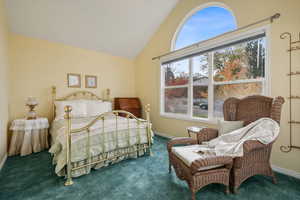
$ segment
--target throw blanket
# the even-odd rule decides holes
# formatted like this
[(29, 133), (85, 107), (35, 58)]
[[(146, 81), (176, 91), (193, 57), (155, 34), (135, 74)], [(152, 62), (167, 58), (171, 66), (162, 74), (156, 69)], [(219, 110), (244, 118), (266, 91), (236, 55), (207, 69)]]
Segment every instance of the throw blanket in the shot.
[(200, 145), (193, 145), (185, 147), (174, 147), (173, 152), (183, 159), (189, 165), (195, 160), (201, 158), (205, 158), (215, 156), (224, 156), (239, 157), (243, 156), (243, 144), (248, 140), (255, 140), (260, 142), (264, 144), (268, 144), (274, 141), (277, 137), (279, 133), (280, 128), (277, 122), (269, 118), (263, 118), (251, 123), (245, 127), (236, 130), (218, 137), (208, 142), (204, 142)]

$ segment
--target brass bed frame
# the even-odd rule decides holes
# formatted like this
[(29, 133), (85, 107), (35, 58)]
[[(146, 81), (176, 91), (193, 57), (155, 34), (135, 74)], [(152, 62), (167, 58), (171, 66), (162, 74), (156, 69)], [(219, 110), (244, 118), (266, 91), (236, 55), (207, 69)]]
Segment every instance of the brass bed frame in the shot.
[[(66, 127), (67, 127), (65, 132), (66, 138), (66, 145), (67, 149), (66, 158), (67, 163), (66, 170), (66, 179), (65, 186), (69, 186), (73, 184), (72, 176), (71, 171), (75, 170), (93, 165), (99, 163), (107, 161), (111, 161), (116, 158), (138, 152), (142, 150), (148, 151), (149, 155), (152, 156), (151, 145), (152, 145), (151, 138), (150, 108), (149, 104), (145, 105), (146, 120), (138, 118), (131, 113), (123, 110), (112, 110), (114, 111), (104, 113), (96, 117), (89, 124), (84, 127), (76, 129), (72, 129), (71, 124), (72, 119), (71, 117), (72, 107), (67, 105), (64, 109), (65, 111)], [(90, 129), (97, 121), (101, 121), (104, 126), (105, 116), (111, 115), (115, 115), (116, 124), (115, 129), (116, 135), (118, 132), (118, 116), (123, 115), (121, 116), (126, 116), (128, 124), (127, 132), (128, 130), (128, 136), (130, 133), (129, 123), (129, 119), (136, 119), (138, 127), (137, 133), (140, 138), (140, 123), (146, 123), (147, 138), (148, 142), (147, 146), (142, 148), (140, 147), (133, 151), (124, 153), (120, 153), (110, 158), (107, 157), (103, 159), (96, 161), (91, 162), (90, 147)], [(71, 139), (73, 135), (82, 131), (86, 131), (87, 137), (87, 147), (86, 149), (88, 157), (88, 162), (82, 166), (74, 167), (72, 166), (71, 157), (71, 150), (72, 146)], [(55, 119), (55, 101), (63, 101), (75, 99), (93, 99), (98, 100), (109, 101), (109, 95), (110, 91), (107, 88), (106, 99), (101, 98), (95, 94), (89, 91), (77, 91), (65, 96), (66, 97), (58, 98), (56, 96), (56, 88), (54, 85), (52, 88), (52, 105), (53, 119)], [(140, 139), (136, 145), (141, 146)], [(104, 133), (104, 128), (102, 128), (102, 132)], [(102, 153), (108, 153), (107, 151)]]

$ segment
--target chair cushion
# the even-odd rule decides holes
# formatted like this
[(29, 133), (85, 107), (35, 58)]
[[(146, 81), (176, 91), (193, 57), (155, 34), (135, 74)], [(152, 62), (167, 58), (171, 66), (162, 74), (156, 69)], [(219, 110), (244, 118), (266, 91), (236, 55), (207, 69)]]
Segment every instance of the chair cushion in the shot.
[[(216, 156), (214, 155), (201, 154), (197, 153), (199, 145), (188, 145), (190, 146), (172, 147), (172, 150), (173, 154), (174, 154), (188, 166), (191, 166), (192, 162), (198, 159), (202, 159), (214, 157)], [(199, 171), (202, 171), (217, 168), (225, 165), (213, 165), (211, 166), (207, 166), (199, 168)]]

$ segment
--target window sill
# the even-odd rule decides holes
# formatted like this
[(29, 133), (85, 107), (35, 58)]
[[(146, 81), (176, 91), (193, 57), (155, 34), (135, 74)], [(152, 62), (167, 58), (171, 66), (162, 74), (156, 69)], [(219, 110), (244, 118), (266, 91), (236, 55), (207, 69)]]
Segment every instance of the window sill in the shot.
[(187, 121), (198, 122), (203, 123), (216, 125), (217, 123), (217, 119), (208, 119), (204, 118), (188, 117), (183, 115), (177, 114), (179, 115), (173, 114), (161, 113), (160, 115), (161, 117), (174, 119)]

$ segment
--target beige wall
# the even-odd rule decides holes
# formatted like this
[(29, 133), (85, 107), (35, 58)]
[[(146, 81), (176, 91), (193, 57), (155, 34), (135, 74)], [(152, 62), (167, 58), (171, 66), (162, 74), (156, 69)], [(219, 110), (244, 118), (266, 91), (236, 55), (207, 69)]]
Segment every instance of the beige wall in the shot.
[(8, 66), (7, 45), (7, 40), (8, 42), (7, 33), (7, 26), (6, 21), (4, 15), (4, 5), (3, 0), (0, 0), (0, 164), (6, 153), (7, 143), (7, 133), (8, 111)]
[[(212, 1), (204, 0), (181, 0), (157, 31), (144, 49), (139, 55), (136, 60), (136, 81), (137, 95), (141, 98), (143, 103), (150, 103), (152, 106), (152, 114), (151, 118), (155, 128), (158, 132), (173, 136), (186, 136), (186, 132), (185, 127), (193, 125), (199, 125), (213, 126), (209, 124), (172, 119), (161, 117), (159, 113), (159, 84), (160, 80), (159, 73), (160, 66), (158, 61), (152, 61), (151, 58), (166, 52), (170, 51), (172, 37), (181, 21), (190, 10), (200, 5)], [(281, 13), (281, 18), (273, 23), (271, 27), (271, 95), (288, 97), (288, 78), (286, 75), (288, 72), (288, 55), (286, 51), (287, 47), (287, 41), (279, 39), (281, 33), (287, 31), (291, 32), (296, 36), (300, 26), (300, 13), (298, 10), (300, 7), (300, 0), (254, 0), (250, 1), (232, 0), (220, 0), (219, 2), (225, 3), (233, 12), (237, 19), (238, 26), (242, 26), (253, 22), (265, 17), (272, 15), (277, 12)], [(283, 144), (287, 144), (289, 139), (288, 118), (288, 103), (286, 103), (283, 109), (281, 134), (274, 147), (273, 152), (272, 163), (278, 166), (300, 172), (300, 167), (299, 150), (294, 150), (288, 154), (280, 152), (279, 147)], [(295, 128), (295, 144), (300, 145), (300, 139), (299, 128)], [(295, 52), (295, 59), (294, 66), (300, 66), (300, 54)], [(298, 87), (295, 94), (300, 94), (300, 79), (295, 79), (295, 84)], [(299, 121), (300, 117), (300, 112), (295, 112), (295, 116)], [(299, 110), (300, 101), (294, 110)]]
[(106, 88), (111, 88), (111, 97), (118, 96), (135, 96), (134, 62), (130, 60), (102, 53), (73, 47), (37, 39), (30, 38), (14, 34), (10, 34), (9, 39), (10, 71), (11, 88), (10, 95), (10, 118), (13, 119), (23, 117), (26, 113), (26, 109), (24, 105), (25, 99), (29, 96), (37, 97), (40, 104), (37, 108), (38, 115), (51, 118), (51, 86), (57, 86), (58, 98), (75, 90), (80, 90), (67, 88), (67, 73), (80, 73), (82, 76), (82, 89), (84, 89), (84, 75), (98, 75), (98, 88), (89, 90), (103, 97)]

